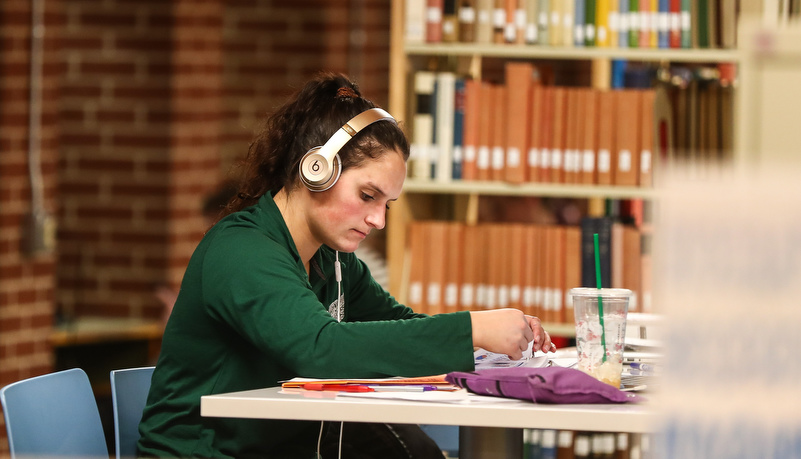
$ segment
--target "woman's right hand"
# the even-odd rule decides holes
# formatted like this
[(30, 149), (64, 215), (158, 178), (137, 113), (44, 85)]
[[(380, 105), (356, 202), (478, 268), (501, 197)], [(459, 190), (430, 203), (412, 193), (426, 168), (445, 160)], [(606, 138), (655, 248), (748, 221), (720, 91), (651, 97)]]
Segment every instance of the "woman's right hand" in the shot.
[(520, 310), (508, 308), (484, 311), (471, 311), (473, 345), (495, 353), (505, 354), (514, 360), (520, 359), (531, 341), (535, 341), (533, 349), (546, 351), (553, 350), (553, 346), (547, 333), (542, 329), (539, 319), (526, 315)]

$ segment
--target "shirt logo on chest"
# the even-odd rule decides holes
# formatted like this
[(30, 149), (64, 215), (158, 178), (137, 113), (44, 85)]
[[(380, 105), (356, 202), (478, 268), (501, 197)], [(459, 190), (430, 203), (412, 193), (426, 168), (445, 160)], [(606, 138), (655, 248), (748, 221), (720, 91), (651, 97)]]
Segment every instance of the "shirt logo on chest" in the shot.
[(341, 294), (339, 298), (340, 307), (338, 312), (337, 302), (336, 300), (331, 303), (328, 307), (328, 312), (335, 320), (340, 321), (344, 320), (345, 305), (344, 294)]

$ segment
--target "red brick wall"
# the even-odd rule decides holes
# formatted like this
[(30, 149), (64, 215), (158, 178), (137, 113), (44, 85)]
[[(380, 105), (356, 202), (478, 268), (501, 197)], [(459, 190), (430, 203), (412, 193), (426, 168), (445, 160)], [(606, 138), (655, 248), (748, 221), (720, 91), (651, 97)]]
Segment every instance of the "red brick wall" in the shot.
[(174, 23), (172, 33), (171, 86), (171, 134), (168, 202), (167, 277), (170, 285), (178, 286), (192, 252), (206, 229), (200, 210), (202, 202), (198, 198), (213, 192), (219, 184), (222, 101), (222, 39), (223, 7), (220, 1), (198, 2), (194, 0), (174, 0)]
[(60, 217), (57, 303), (65, 316), (98, 315), (143, 316), (147, 307), (157, 307), (150, 293), (151, 285), (164, 277), (165, 253), (168, 244), (170, 159), (170, 94), (172, 10), (169, 2), (160, 2), (64, 0), (65, 23), (62, 35), (63, 57), (67, 64), (62, 80), (61, 116)]
[[(346, 73), (358, 82), (365, 95), (386, 108), (388, 97), (389, 40), (389, 3), (385, 0), (231, 0), (226, 2), (223, 35), (224, 120), (222, 161), (224, 171), (228, 171), (233, 161), (245, 153), (254, 131), (265, 114), (282, 102), (287, 95), (316, 73), (322, 70)], [(353, 42), (351, 32), (357, 38), (363, 29), (363, 46)]]
[[(32, 212), (31, 183), (29, 179), (28, 165), (30, 68), (31, 2), (13, 0), (0, 2), (0, 108), (0, 387), (13, 381), (49, 372), (52, 367), (52, 351), (49, 340), (53, 317), (55, 253), (51, 251), (32, 254), (23, 249), (28, 231), (25, 223)], [(58, 76), (62, 69), (57, 58), (57, 34), (59, 18), (51, 9), (45, 17), (46, 32), (44, 36), (41, 102), (41, 122), (39, 143), (44, 206), (52, 215), (57, 208), (56, 193), (58, 144), (57, 119)], [(5, 425), (0, 421), (1, 436), (5, 438)], [(0, 453), (7, 451), (4, 441), (0, 446)]]

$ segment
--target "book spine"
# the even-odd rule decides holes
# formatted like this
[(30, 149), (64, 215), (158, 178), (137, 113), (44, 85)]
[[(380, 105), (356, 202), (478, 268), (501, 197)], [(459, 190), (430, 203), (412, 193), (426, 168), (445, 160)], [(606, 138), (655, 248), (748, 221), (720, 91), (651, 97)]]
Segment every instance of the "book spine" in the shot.
[(462, 0), (459, 6), (458, 13), (458, 42), (471, 43), (476, 40), (476, 29), (477, 15), (475, 3), (475, 0)]
[(431, 43), (438, 43), (442, 42), (443, 36), (442, 24), (443, 6), (444, 8), (443, 0), (426, 0), (426, 11), (425, 15), (426, 33), (426, 42)]
[(419, 71), (414, 76), (414, 88), (416, 109), (413, 118), (413, 127), (411, 151), (410, 158), (412, 163), (410, 168), (412, 177), (420, 179), (430, 179), (430, 157), (433, 149), (434, 127), (433, 97), (436, 78), (434, 73), (426, 71)]
[(693, 36), (692, 27), (692, 0), (680, 0), (680, 40), (681, 48), (692, 48), (692, 34)]
[(454, 85), (454, 103), (453, 126), (452, 170), (451, 179), (458, 180), (462, 179), (463, 173), (464, 151), (464, 131), (466, 103), (466, 99), (465, 79), (462, 77), (456, 77)]
[(658, 0), (657, 31), (657, 48), (669, 48), (670, 46), (669, 38), (670, 34), (670, 0)]
[(586, 0), (575, 0), (574, 7), (574, 20), (572, 41), (575, 47), (580, 47), (585, 46), (586, 16)]
[(630, 23), (629, 8), (630, 10), (629, 0), (619, 0), (618, 5), (618, 20), (619, 24), (618, 31), (618, 47), (623, 48), (627, 48), (629, 45), (629, 37)]
[(595, 265), (595, 255), (593, 235), (597, 232), (599, 241), (599, 254), (601, 273), (602, 287), (607, 288), (611, 286), (611, 254), (612, 220), (608, 217), (586, 217), (581, 220), (581, 239), (582, 243), (581, 250), (582, 267), (581, 268), (582, 287), (597, 287)]
[(591, 47), (596, 46), (596, 22), (597, 4), (597, 0), (586, 0), (584, 24), (585, 24), (585, 33), (584, 37), (585, 41), (585, 46)]
[(427, 25), (426, 24), (426, 0), (407, 0), (405, 6), (405, 18), (404, 37), (406, 42), (417, 44), (426, 42)]
[(457, 4), (458, 0), (443, 0), (443, 10), (441, 28), (442, 26), (442, 42), (449, 43), (457, 42), (459, 39), (459, 19), (457, 13)]
[(539, 7), (538, 8), (538, 18), (539, 40), (539, 44), (550, 44), (550, 33), (549, 28), (550, 20), (551, 0), (538, 0)]
[(535, 44), (539, 43), (539, 29), (538, 25), (539, 9), (539, 0), (524, 0), (526, 9), (525, 16), (525, 43), (530, 44)]

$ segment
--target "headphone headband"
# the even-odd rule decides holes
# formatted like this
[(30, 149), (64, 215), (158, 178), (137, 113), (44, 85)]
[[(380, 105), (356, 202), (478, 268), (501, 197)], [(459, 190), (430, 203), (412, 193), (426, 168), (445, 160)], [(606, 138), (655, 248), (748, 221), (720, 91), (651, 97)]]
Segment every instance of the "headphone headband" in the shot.
[(371, 124), (380, 121), (389, 121), (396, 123), (395, 119), (385, 110), (378, 108), (372, 108), (362, 112), (349, 120), (334, 133), (323, 146), (310, 149), (301, 160), (299, 167), (299, 172), (302, 182), (312, 191), (324, 191), (332, 187), (338, 179), (341, 172), (341, 163), (337, 153), (359, 132)]

